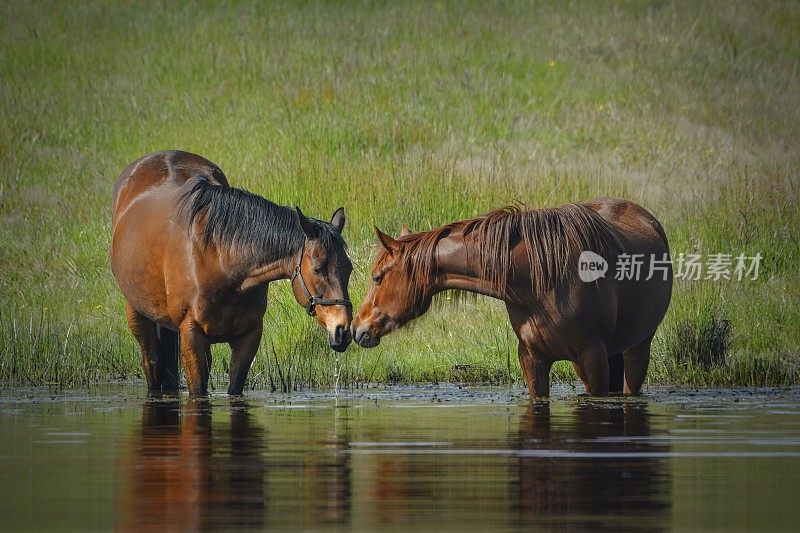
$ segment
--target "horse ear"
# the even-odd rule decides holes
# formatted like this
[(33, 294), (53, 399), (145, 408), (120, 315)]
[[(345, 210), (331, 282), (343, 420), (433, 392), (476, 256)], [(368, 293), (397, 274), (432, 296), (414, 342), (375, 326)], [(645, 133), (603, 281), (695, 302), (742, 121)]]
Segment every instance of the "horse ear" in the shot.
[(311, 239), (315, 238), (317, 235), (317, 229), (313, 223), (304, 215), (298, 206), (295, 207), (299, 222), (302, 230), (306, 236)]
[(392, 255), (399, 250), (400, 245), (395, 239), (388, 235), (384, 233), (376, 226), (374, 229), (379, 240), (384, 248)]
[(398, 236), (402, 237), (406, 236), (412, 233), (412, 232), (408, 225), (404, 223), (403, 222), (401, 229), (400, 235)]
[(346, 219), (344, 209), (343, 207), (339, 207), (333, 214), (331, 220), (331, 224), (337, 232), (341, 234), (344, 228)]

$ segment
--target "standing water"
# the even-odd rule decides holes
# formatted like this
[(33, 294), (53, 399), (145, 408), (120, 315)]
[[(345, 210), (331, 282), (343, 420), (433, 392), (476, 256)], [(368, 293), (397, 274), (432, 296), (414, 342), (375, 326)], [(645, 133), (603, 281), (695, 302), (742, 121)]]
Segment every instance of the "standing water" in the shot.
[(590, 400), (569, 389), (557, 389), (551, 402), (532, 402), (522, 389), (440, 387), (404, 388), (282, 395), (252, 392), (240, 400), (216, 395), (202, 402), (188, 399), (147, 400), (140, 387), (120, 386), (93, 392), (50, 393), (40, 389), (5, 389), (0, 392), (0, 530), (167, 528), (171, 529), (280, 528), (377, 530), (388, 526), (433, 528), (644, 529), (788, 530), (800, 528), (800, 389), (672, 391), (652, 388), (640, 399)]

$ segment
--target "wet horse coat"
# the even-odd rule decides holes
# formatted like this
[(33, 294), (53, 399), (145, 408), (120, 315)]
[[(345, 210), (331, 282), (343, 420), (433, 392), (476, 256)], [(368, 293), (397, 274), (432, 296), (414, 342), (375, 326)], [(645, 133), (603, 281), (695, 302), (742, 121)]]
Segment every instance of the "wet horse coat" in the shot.
[(336, 210), (330, 224), (303, 216), (300, 210), (279, 206), (259, 196), (229, 186), (226, 177), (216, 165), (199, 156), (177, 150), (147, 155), (130, 165), (119, 178), (114, 190), (111, 262), (113, 273), (125, 298), (128, 324), (141, 349), (144, 372), (150, 391), (170, 391), (178, 388), (177, 364), (169, 357), (177, 341), (190, 394), (205, 394), (211, 362), (210, 343), (228, 342), (232, 350), (229, 393), (240, 394), (261, 338), (269, 281), (291, 279), (296, 299), (328, 331), (331, 347), (343, 351), (350, 342), (349, 328), (351, 317), (347, 285), (352, 268), (341, 234), (345, 221), (343, 209)]
[[(510, 207), (473, 219), (452, 223), (427, 232), (407, 234), (395, 239), (376, 229), (383, 248), (373, 268), (373, 283), (353, 322), (354, 339), (364, 348), (377, 345), (381, 337), (426, 312), (434, 295), (448, 289), (460, 289), (499, 298), (505, 302), (510, 321), (519, 341), (518, 356), (531, 396), (540, 397), (549, 395), (549, 372), (554, 360), (569, 360), (591, 395), (605, 395), (611, 392), (638, 393), (644, 381), (649, 361), (651, 341), (667, 310), (671, 296), (672, 273), (666, 236), (660, 224), (647, 210), (631, 202), (609, 197), (555, 208), (525, 211)], [(607, 262), (610, 271), (603, 277), (587, 283), (579, 279), (578, 262), (581, 252), (595, 252)], [(615, 265), (640, 254), (643, 262), (639, 279), (615, 279)], [(652, 260), (663, 267), (650, 276), (649, 267)]]

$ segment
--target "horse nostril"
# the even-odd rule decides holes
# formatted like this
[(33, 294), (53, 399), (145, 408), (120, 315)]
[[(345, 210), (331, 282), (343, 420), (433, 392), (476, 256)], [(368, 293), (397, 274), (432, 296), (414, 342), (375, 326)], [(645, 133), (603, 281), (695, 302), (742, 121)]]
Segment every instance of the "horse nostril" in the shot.
[(372, 333), (368, 330), (364, 330), (360, 332), (357, 342), (360, 345), (370, 345), (374, 341), (374, 337)]
[(342, 344), (350, 340), (350, 332), (349, 328), (341, 325), (337, 325), (334, 332), (334, 340), (336, 344)]
[(335, 351), (344, 352), (351, 341), (350, 328), (337, 325), (332, 333), (329, 333), (329, 344)]

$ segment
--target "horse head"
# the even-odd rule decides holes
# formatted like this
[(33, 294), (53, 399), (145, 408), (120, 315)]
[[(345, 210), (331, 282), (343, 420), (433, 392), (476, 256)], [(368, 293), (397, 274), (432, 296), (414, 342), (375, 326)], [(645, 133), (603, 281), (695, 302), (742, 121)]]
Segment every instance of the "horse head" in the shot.
[(305, 238), (298, 255), (296, 266), (292, 279), (292, 286), (295, 298), (320, 325), (327, 330), (330, 347), (342, 353), (351, 342), (352, 306), (349, 299), (348, 286), (352, 264), (346, 253), (346, 247), (341, 235), (345, 222), (344, 208), (340, 208), (335, 211), (329, 223), (307, 218), (300, 209), (296, 208), (297, 216)]
[(378, 345), (382, 337), (422, 314), (429, 308), (431, 300), (430, 276), (426, 274), (426, 265), (420, 263), (420, 255), (412, 253), (410, 246), (414, 235), (405, 226), (398, 241), (375, 227), (375, 231), (383, 248), (372, 270), (372, 284), (353, 321), (353, 338), (360, 346), (368, 348)]

